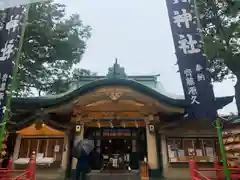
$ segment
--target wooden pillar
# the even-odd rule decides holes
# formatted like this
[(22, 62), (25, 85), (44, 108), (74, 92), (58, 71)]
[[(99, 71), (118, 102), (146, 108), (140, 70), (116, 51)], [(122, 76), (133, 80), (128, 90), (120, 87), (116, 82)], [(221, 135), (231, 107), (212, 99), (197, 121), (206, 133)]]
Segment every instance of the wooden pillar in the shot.
[(167, 149), (168, 151), (167, 146), (167, 139), (165, 134), (161, 134), (161, 151), (162, 155), (163, 169), (164, 176), (166, 176), (168, 172), (168, 158)]
[(15, 160), (17, 160), (18, 159), (21, 146), (22, 137), (21, 134), (17, 134), (17, 138), (16, 138), (14, 150), (12, 159), (13, 163), (13, 167), (14, 165)]
[(146, 131), (147, 145), (148, 161), (148, 162), (150, 169), (157, 169), (158, 167), (158, 158), (157, 151), (156, 136), (155, 138), (156, 134), (155, 131), (151, 132), (150, 131), (148, 126), (149, 122), (153, 120), (153, 115), (149, 115), (147, 119), (146, 125), (147, 123)]
[[(78, 142), (79, 140), (83, 140), (84, 136), (84, 124), (79, 124), (81, 125), (76, 125), (75, 131), (75, 135), (74, 144)], [(76, 169), (77, 159), (73, 157), (72, 162), (72, 169)]]
[(69, 139), (67, 133), (65, 133), (64, 140), (64, 144), (62, 156), (61, 168), (64, 170), (66, 170), (68, 161), (68, 155), (67, 157), (68, 153), (68, 149), (69, 151), (68, 145)]
[(72, 149), (74, 144), (75, 132), (75, 127), (73, 127), (68, 133), (68, 143), (67, 150), (68, 148), (67, 155), (67, 165), (65, 173), (65, 179), (70, 179), (72, 174)]

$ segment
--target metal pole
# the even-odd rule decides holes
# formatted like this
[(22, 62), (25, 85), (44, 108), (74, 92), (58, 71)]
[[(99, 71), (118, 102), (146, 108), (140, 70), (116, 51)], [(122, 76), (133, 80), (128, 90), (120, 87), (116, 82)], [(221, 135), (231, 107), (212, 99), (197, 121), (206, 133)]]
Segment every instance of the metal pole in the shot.
[[(18, 51), (17, 52), (15, 61), (13, 69), (12, 80), (10, 85), (10, 89), (8, 95), (7, 93), (7, 97), (6, 108), (4, 114), (2, 125), (0, 129), (0, 139), (1, 145), (6, 129), (6, 124), (9, 117), (10, 110), (11, 108), (12, 94), (13, 92), (16, 88), (16, 79), (18, 71), (18, 67), (19, 65), (22, 48), (23, 44), (25, 31), (27, 26), (28, 17), (29, 7), (30, 9), (30, 4), (27, 4), (26, 7), (26, 11), (24, 16), (23, 23), (20, 36)], [(2, 149), (2, 146), (0, 146), (0, 153)]]
[(224, 172), (226, 180), (230, 180), (230, 173), (228, 167), (226, 156), (226, 152), (224, 146), (222, 136), (222, 128), (220, 119), (219, 118), (216, 120), (216, 124), (218, 139), (220, 148), (222, 160), (223, 162)]

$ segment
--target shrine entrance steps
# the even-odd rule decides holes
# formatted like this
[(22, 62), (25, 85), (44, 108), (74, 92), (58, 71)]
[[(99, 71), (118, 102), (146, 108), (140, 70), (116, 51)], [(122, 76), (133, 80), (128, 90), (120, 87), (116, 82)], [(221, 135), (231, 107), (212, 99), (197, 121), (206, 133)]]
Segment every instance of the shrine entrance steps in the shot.
[(107, 173), (97, 172), (91, 172), (88, 176), (87, 180), (140, 180), (140, 177), (139, 172), (131, 172), (115, 173), (111, 173), (105, 172)]

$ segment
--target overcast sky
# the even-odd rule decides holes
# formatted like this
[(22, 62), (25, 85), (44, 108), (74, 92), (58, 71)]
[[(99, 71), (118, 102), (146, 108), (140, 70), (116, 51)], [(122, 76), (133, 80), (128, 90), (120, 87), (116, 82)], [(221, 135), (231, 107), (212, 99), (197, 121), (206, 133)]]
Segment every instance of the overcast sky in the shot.
[[(84, 22), (92, 27), (92, 38), (88, 41), (86, 52), (79, 66), (80, 67), (92, 70), (100, 75), (105, 75), (107, 72), (109, 67), (113, 65), (115, 56), (118, 60), (118, 61), (121, 66), (125, 67), (125, 70), (128, 75), (153, 75), (160, 74), (159, 80), (163, 85), (167, 92), (177, 94), (183, 94), (183, 91), (180, 76), (177, 72), (176, 59), (172, 38), (171, 31), (166, 8), (165, 0), (59, 0), (57, 1), (67, 5), (67, 10), (69, 14), (76, 13), (80, 14), (81, 18)], [(234, 95), (234, 83), (230, 80), (223, 83), (214, 85), (215, 96)], [(219, 112), (225, 114), (231, 112), (237, 112), (235, 103), (232, 103)]]

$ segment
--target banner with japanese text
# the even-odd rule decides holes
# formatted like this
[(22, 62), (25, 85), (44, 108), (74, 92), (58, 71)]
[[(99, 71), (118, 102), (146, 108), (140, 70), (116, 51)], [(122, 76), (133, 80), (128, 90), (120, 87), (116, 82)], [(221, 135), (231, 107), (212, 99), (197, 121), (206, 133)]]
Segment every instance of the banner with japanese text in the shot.
[(207, 119), (216, 120), (217, 112), (215, 104), (215, 99), (213, 89), (209, 72), (206, 69), (206, 60), (203, 54), (203, 44), (201, 41), (201, 35), (198, 30), (197, 19), (194, 6), (194, 0), (166, 0), (168, 12), (176, 53), (179, 69), (184, 91), (186, 101), (188, 102), (189, 106), (187, 111), (189, 118), (198, 120), (201, 119)]
[(48, 0), (0, 0), (0, 8), (1, 10), (4, 9), (12, 7), (14, 7), (27, 4), (32, 3), (47, 1), (50, 1)]
[(17, 50), (17, 46), (20, 34), (20, 30), (22, 15), (24, 11), (25, 10), (21, 7), (16, 7), (18, 8), (12, 8), (6, 9), (6, 16), (5, 21), (3, 25), (3, 27), (0, 32), (0, 85), (0, 123), (2, 123), (6, 104), (7, 94), (7, 88), (11, 81), (12, 71), (13, 71), (14, 57)]

